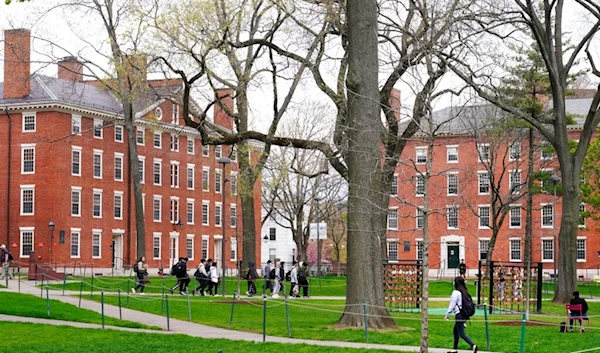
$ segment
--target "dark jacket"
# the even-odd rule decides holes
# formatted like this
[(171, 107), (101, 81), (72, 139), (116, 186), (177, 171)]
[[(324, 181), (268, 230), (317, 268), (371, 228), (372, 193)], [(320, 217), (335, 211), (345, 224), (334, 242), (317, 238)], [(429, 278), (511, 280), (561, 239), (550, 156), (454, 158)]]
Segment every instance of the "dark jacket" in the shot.
[(582, 308), (582, 313), (580, 313), (576, 310), (572, 310), (571, 313), (572, 316), (577, 316), (581, 315), (586, 314), (588, 310), (588, 305), (584, 298), (576, 297), (572, 299), (571, 298), (570, 304), (572, 305), (576, 305), (580, 304)]
[(258, 277), (257, 270), (256, 272), (255, 263), (251, 261), (250, 260), (249, 265), (247, 272), (247, 280), (256, 280)]

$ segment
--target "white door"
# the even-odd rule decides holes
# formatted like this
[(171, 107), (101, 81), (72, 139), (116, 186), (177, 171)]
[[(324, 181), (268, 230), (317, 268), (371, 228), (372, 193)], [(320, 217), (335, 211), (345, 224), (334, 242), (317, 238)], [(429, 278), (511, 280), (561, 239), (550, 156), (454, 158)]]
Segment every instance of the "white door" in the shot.
[(219, 272), (221, 272), (223, 268), (222, 257), (222, 239), (214, 239), (214, 261), (217, 262), (217, 267)]
[(113, 244), (112, 242), (113, 250), (113, 265), (114, 269), (119, 269), (123, 268), (123, 235), (121, 234), (113, 234)]
[(173, 264), (177, 263), (179, 258), (179, 248), (178, 233), (174, 234), (171, 234), (169, 240), (169, 261), (170, 265), (169, 268), (173, 266)]

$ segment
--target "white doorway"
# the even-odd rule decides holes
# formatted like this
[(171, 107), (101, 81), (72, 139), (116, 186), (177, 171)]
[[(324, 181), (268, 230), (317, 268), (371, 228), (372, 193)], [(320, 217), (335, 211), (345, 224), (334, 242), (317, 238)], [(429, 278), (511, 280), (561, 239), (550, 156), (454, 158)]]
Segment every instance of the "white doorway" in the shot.
[(174, 264), (178, 262), (179, 256), (179, 233), (177, 232), (172, 232), (171, 234), (170, 232), (169, 243), (169, 268), (171, 268)]
[(114, 234), (113, 232), (112, 239), (112, 244), (113, 268), (117, 270), (123, 268), (123, 234)]
[(222, 271), (223, 267), (222, 258), (222, 237), (216, 238), (218, 237), (215, 237), (214, 242), (214, 261), (217, 262), (217, 267), (219, 271)]

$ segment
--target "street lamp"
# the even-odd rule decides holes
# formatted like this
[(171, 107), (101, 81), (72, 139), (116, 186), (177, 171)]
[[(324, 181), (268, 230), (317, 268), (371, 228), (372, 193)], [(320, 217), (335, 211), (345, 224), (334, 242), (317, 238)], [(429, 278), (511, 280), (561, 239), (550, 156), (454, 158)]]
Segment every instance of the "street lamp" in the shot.
[(317, 275), (320, 281), (321, 271), (321, 254), (320, 233), (320, 207), (319, 202), (324, 198), (316, 196), (318, 197), (314, 197), (315, 202), (316, 200), (317, 206), (317, 258)]
[(52, 219), (51, 219), (48, 225), (48, 228), (50, 232), (50, 264), (52, 267), (53, 259), (53, 230), (54, 232), (55, 225)]
[(559, 176), (555, 175), (552, 175), (549, 180), (553, 182), (553, 233), (554, 231), (553, 238), (553, 259), (554, 257), (553, 266), (553, 280), (555, 289), (556, 291), (556, 280), (557, 272), (556, 268), (557, 258), (557, 243), (556, 220), (556, 191), (557, 183), (561, 180)]
[(221, 222), (223, 230), (222, 235), (222, 255), (221, 253), (222, 259), (222, 275), (223, 279), (222, 284), (222, 296), (225, 297), (225, 282), (226, 284), (225, 275), (226, 271), (225, 258), (226, 250), (225, 252), (226, 233), (225, 210), (225, 202), (226, 198), (225, 187), (225, 182), (229, 181), (225, 176), (225, 171), (226, 165), (231, 163), (231, 159), (227, 157), (220, 157), (217, 162), (222, 165), (222, 170), (223, 172), (222, 177), (223, 179), (221, 191), (222, 193), (222, 215)]
[(266, 244), (269, 242), (269, 238), (268, 235), (265, 235), (262, 239), (263, 243)]

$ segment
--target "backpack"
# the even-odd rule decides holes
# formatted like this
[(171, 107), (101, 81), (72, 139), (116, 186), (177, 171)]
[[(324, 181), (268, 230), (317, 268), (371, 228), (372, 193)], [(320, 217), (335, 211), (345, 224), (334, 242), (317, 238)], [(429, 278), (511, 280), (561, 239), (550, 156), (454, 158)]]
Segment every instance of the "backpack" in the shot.
[(133, 271), (136, 273), (140, 272), (139, 271), (138, 265), (136, 262), (133, 266)]
[(183, 268), (181, 262), (177, 262), (179, 263), (174, 264), (171, 269), (171, 275), (173, 275), (177, 276), (181, 274), (182, 274)]
[(468, 318), (469, 318), (475, 314), (475, 306), (473, 302), (472, 297), (469, 295), (461, 295), (462, 299), (462, 301), (460, 311)]
[(8, 256), (8, 261), (13, 261), (14, 258), (13, 257), (11, 253), (9, 253)]
[(289, 271), (285, 274), (285, 280), (287, 281), (291, 281), (291, 270)]
[(274, 268), (272, 269), (271, 269), (269, 277), (270, 279), (274, 279), (275, 277), (275, 268)]

